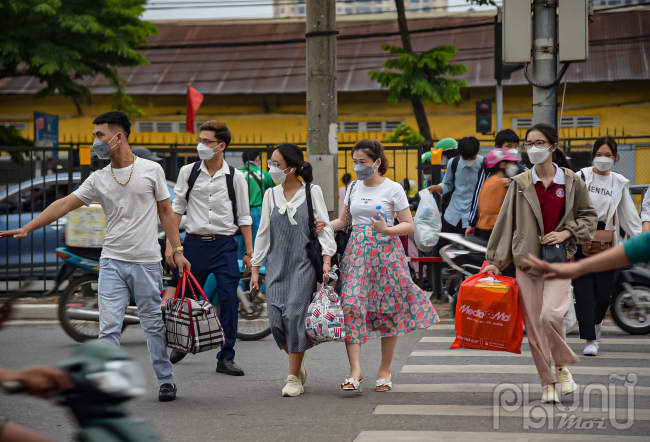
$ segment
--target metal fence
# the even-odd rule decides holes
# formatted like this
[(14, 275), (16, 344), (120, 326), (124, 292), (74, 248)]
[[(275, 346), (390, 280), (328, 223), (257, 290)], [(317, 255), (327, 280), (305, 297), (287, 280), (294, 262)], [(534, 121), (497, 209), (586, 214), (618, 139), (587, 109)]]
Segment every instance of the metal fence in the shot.
[[(107, 165), (109, 161), (93, 159), (90, 166), (81, 166), (79, 159), (80, 148), (91, 148), (90, 143), (70, 143), (57, 148), (25, 147), (0, 147), (0, 230), (9, 230), (23, 226), (55, 200), (67, 195), (77, 188), (88, 174)], [(65, 218), (34, 232), (25, 239), (0, 239), (0, 292), (25, 279), (43, 279), (43, 291), (47, 286), (45, 279), (53, 278), (60, 263), (54, 249), (64, 245), (64, 235), (66, 222)], [(619, 161), (612, 170), (621, 173), (630, 180), (632, 184), (641, 185), (650, 183), (650, 136), (619, 138)], [(408, 178), (416, 182), (421, 189), (422, 178), (417, 166), (423, 150), (422, 146), (405, 146), (386, 144), (385, 149), (389, 165), (387, 176), (396, 182)], [(198, 160), (195, 146), (174, 144), (138, 144), (155, 152), (163, 158), (162, 166), (169, 181), (174, 183), (181, 167)], [(591, 146), (595, 139), (589, 138), (563, 139), (563, 147), (576, 171), (591, 164)], [(225, 152), (226, 162), (236, 167), (243, 165), (242, 152), (257, 150), (262, 154), (262, 166), (266, 170), (266, 162), (276, 146), (269, 144), (231, 144)], [(339, 179), (346, 171), (354, 177), (351, 151), (354, 143), (340, 143), (338, 158)], [(638, 186), (632, 191), (639, 210), (644, 186)], [(493, 140), (481, 140), (482, 153), (486, 153), (493, 147)]]

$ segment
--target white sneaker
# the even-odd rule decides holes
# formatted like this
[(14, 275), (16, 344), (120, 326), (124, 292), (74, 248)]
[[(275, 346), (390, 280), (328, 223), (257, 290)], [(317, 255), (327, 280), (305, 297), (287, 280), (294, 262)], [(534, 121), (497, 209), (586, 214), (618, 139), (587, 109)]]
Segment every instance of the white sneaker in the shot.
[(286, 384), (282, 391), (282, 397), (295, 397), (301, 395), (304, 391), (301, 381), (297, 377), (293, 375), (289, 375), (286, 380)]
[(303, 359), (299, 374), (299, 377), (303, 387), (306, 382), (307, 378), (307, 373), (305, 365), (305, 360), (303, 356)]
[(586, 341), (586, 345), (583, 351), (584, 356), (585, 355), (592, 356), (597, 356), (599, 347), (597, 341)]
[(559, 397), (557, 393), (556, 386), (555, 384), (549, 384), (543, 386), (543, 390), (542, 403), (559, 403)]
[(562, 395), (566, 395), (576, 390), (577, 386), (573, 379), (571, 374), (565, 366), (561, 368), (557, 369), (557, 379), (560, 384), (560, 390)]
[(603, 326), (603, 322), (599, 323), (601, 324), (597, 324), (596, 323), (595, 328), (596, 341), (599, 341), (601, 336)]

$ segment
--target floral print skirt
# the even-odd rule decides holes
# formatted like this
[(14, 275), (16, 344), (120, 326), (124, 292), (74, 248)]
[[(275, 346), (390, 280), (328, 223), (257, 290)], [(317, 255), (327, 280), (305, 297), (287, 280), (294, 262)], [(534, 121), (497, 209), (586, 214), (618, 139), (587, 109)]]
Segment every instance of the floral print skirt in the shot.
[(342, 262), (342, 271), (341, 298), (345, 320), (346, 343), (363, 343), (371, 339), (400, 336), (439, 322), (439, 317), (424, 291), (414, 284), (411, 278), (403, 247), (398, 237), (379, 234), (370, 226), (354, 226)]

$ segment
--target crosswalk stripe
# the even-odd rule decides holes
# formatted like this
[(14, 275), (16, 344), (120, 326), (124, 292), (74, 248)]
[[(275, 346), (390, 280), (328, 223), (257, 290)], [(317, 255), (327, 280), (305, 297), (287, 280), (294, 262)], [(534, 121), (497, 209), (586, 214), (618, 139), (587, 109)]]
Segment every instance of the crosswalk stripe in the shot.
[[(400, 372), (405, 373), (487, 373), (493, 374), (497, 373), (512, 374), (538, 374), (535, 365), (479, 365), (473, 364), (471, 365), (404, 365)], [(632, 373), (643, 376), (650, 376), (650, 368), (642, 367), (590, 367), (578, 365), (573, 365), (569, 367), (572, 374), (597, 375), (608, 375), (612, 374), (625, 375)]]
[[(439, 416), (461, 416), (484, 417), (493, 417), (496, 409), (491, 405), (446, 405), (378, 405), (372, 413), (376, 415), (416, 415)], [(539, 416), (540, 408), (545, 409), (547, 417), (551, 412), (555, 418), (566, 417), (568, 412), (559, 408), (557, 404), (541, 404), (520, 406), (513, 410), (507, 410), (497, 406), (499, 417), (514, 417), (521, 418), (525, 416)], [(612, 410), (606, 410), (596, 407), (590, 411), (576, 410), (570, 411), (570, 415), (589, 419), (604, 417), (609, 420), (609, 414)], [(634, 409), (634, 420), (650, 421), (650, 409)], [(628, 414), (628, 408), (617, 408), (613, 410), (617, 419), (626, 419)]]
[[(393, 388), (389, 393), (484, 393), (493, 393), (495, 389), (504, 384), (488, 383), (459, 383), (457, 384), (393, 384)], [(634, 386), (634, 396), (650, 396), (650, 387), (646, 387)], [(542, 393), (542, 385), (535, 383), (533, 384), (528, 384), (529, 391), (533, 393)], [(621, 394), (625, 395), (629, 393), (626, 387), (619, 385), (615, 387), (615, 394)], [(578, 384), (578, 391), (581, 392), (589, 385), (582, 385)], [(523, 384), (513, 384), (523, 391)], [(599, 394), (596, 390), (593, 394)]]
[[(650, 345), (650, 338), (603, 338), (600, 344), (633, 345)], [(455, 338), (453, 337), (432, 337), (428, 336), (420, 339), (419, 343), (452, 343)], [(571, 344), (584, 343), (586, 342), (578, 338), (567, 338), (566, 342)], [(523, 343), (528, 343), (528, 338), (524, 337)]]
[[(557, 442), (559, 438), (557, 433), (546, 434), (538, 433), (472, 432), (438, 431), (362, 431), (353, 442), (464, 442), (472, 440), (479, 440), (493, 442)], [(569, 437), (572, 442), (648, 442), (648, 436), (624, 436), (581, 434), (571, 433)]]
[[(427, 330), (433, 330), (431, 331), (440, 330), (455, 330), (455, 323), (439, 323), (428, 327)], [(623, 332), (618, 326), (612, 325), (605, 325), (602, 329), (603, 332)], [(577, 325), (573, 332), (579, 330), (579, 325)]]
[[(456, 350), (435, 350), (413, 351), (410, 356), (417, 357), (444, 357), (448, 356), (455, 357), (462, 357), (466, 356), (477, 357), (531, 357), (531, 351), (522, 351), (521, 354), (517, 354), (506, 352), (497, 352), (477, 350), (461, 349)], [(639, 359), (643, 360), (650, 359), (650, 353), (618, 352), (599, 352), (597, 358), (612, 359)], [(588, 357), (583, 358), (586, 360), (592, 359)]]

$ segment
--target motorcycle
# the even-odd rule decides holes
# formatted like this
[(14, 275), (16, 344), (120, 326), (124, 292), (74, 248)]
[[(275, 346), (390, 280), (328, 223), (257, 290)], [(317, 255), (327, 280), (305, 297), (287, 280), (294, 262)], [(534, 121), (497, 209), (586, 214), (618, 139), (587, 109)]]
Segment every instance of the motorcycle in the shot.
[(487, 241), (476, 237), (468, 237), (458, 234), (440, 232), (440, 237), (445, 239), (450, 243), (440, 249), (439, 253), (444, 262), (450, 267), (449, 271), (445, 272), (446, 276), (444, 279), (444, 292), (452, 305), (451, 313), (453, 318), (456, 310), (456, 303), (461, 284), (468, 277), (477, 274), (481, 269), (487, 250)]
[[(61, 247), (56, 249), (56, 254), (64, 261), (58, 272), (54, 287), (47, 295), (56, 293), (65, 280), (69, 282), (59, 299), (58, 315), (61, 326), (68, 335), (79, 342), (98, 338), (99, 330), (99, 314), (97, 293), (99, 270), (99, 249)], [(261, 292), (252, 297), (249, 289), (250, 277), (242, 275), (237, 291), (237, 295), (240, 301), (238, 330), (237, 337), (242, 340), (258, 340), (268, 336), (271, 332), (267, 314), (264, 285)], [(134, 298), (132, 297), (126, 311), (122, 331), (128, 326), (140, 323)], [(218, 305), (216, 289), (216, 279), (211, 274), (203, 288), (206, 295), (214, 305)], [(260, 277), (264, 283), (264, 266), (260, 270)], [(170, 280), (172, 275), (165, 275), (163, 279)], [(238, 266), (242, 269), (242, 261)]]
[[(96, 341), (90, 341), (76, 348), (72, 357), (62, 362), (59, 366), (68, 376), (72, 382), (73, 388), (58, 393), (58, 403), (70, 409), (80, 427), (77, 436), (77, 440), (88, 442), (155, 442), (160, 440), (141, 419), (137, 419), (121, 407), (122, 404), (145, 393), (145, 378), (137, 365), (123, 349)], [(7, 381), (2, 383), (3, 390), (11, 395), (21, 393), (25, 390), (21, 382)]]
[(642, 267), (634, 267), (621, 270), (614, 286), (613, 294), (610, 306), (610, 313), (614, 321), (620, 328), (628, 333), (637, 335), (650, 333), (650, 272)]

